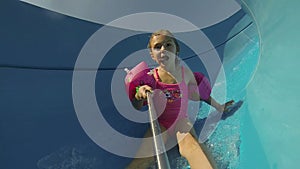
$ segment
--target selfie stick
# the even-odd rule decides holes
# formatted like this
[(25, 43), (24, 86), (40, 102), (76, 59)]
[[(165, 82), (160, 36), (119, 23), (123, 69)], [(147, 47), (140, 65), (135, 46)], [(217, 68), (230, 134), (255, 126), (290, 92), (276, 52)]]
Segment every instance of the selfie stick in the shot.
[(147, 92), (147, 96), (149, 115), (152, 133), (153, 135), (154, 146), (156, 155), (157, 163), (159, 169), (170, 169), (170, 167), (168, 157), (166, 153), (164, 142), (161, 135), (160, 136), (161, 132), (159, 124), (157, 120), (157, 116), (153, 103), (153, 96), (151, 92)]

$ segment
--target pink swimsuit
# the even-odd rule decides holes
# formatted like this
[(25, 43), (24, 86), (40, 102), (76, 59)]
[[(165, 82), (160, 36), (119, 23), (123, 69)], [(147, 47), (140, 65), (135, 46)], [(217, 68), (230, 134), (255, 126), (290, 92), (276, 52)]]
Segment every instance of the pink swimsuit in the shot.
[(158, 118), (159, 123), (167, 129), (171, 128), (171, 133), (172, 131), (173, 133), (176, 122), (181, 119), (187, 117), (188, 101), (188, 88), (185, 82), (184, 77), (184, 69), (182, 66), (182, 81), (178, 84), (168, 84), (161, 82), (160, 83), (159, 76), (156, 68), (155, 71), (156, 75), (155, 82), (156, 80), (155, 88), (158, 89), (162, 90), (165, 94), (167, 99), (167, 103), (164, 112)]

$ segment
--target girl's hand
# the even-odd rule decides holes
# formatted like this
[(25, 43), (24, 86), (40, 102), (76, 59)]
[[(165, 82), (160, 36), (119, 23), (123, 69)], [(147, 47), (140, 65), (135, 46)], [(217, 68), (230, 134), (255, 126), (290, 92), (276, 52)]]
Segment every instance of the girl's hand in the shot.
[(147, 85), (142, 85), (144, 86), (140, 86), (137, 90), (136, 95), (135, 93), (135, 98), (138, 100), (146, 100), (147, 98), (147, 92), (151, 92), (152, 90), (152, 88), (151, 87)]
[(228, 107), (234, 103), (234, 100), (231, 100), (225, 103), (226, 104), (221, 105), (217, 108), (217, 112), (218, 111), (222, 113), (225, 112), (225, 114), (228, 110)]

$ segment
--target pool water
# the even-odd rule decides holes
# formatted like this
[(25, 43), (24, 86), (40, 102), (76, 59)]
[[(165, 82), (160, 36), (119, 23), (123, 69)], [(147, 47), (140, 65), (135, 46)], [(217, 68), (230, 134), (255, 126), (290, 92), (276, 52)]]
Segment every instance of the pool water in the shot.
[[(225, 54), (224, 63), (224, 71), (226, 76), (226, 80), (221, 80), (217, 79), (217, 81), (213, 89), (213, 97), (217, 100), (221, 100), (219, 94), (217, 89), (226, 87), (226, 94), (227, 92), (226, 100), (228, 101), (232, 99), (236, 101), (245, 99), (246, 93), (245, 89), (251, 80), (255, 72), (255, 70), (259, 60), (259, 41), (257, 37), (255, 37), (247, 44), (245, 44), (244, 48), (238, 52), (235, 56), (226, 57)], [(247, 106), (245, 102), (240, 109), (233, 115), (225, 120), (220, 121), (217, 127), (214, 132), (209, 139), (205, 144), (208, 146), (216, 160), (217, 164), (220, 169), (235, 169), (239, 168), (239, 163), (241, 147), (241, 122), (240, 118), (243, 113), (248, 113)], [(207, 105), (203, 103), (199, 113), (198, 118), (202, 118), (207, 116), (208, 112), (214, 111)], [(177, 159), (172, 163), (176, 162), (178, 167), (176, 168), (190, 168), (187, 163), (184, 159)], [(225, 50), (231, 50), (230, 48)]]
[[(207, 144), (211, 149), (216, 160), (220, 168), (224, 168), (233, 169), (239, 168), (239, 160), (241, 141), (241, 130), (240, 128), (241, 122), (240, 118), (243, 113), (247, 113), (247, 107), (245, 102), (242, 107), (232, 116), (224, 121), (220, 121), (218, 126), (207, 143)], [(253, 42), (246, 45), (244, 49), (237, 55), (229, 59), (224, 58), (224, 68), (226, 76), (226, 80), (227, 100), (233, 99), (236, 101), (240, 100), (244, 100), (246, 93), (245, 89), (253, 76), (256, 67), (258, 62), (259, 56), (259, 46), (258, 37)], [(218, 85), (225, 85), (225, 82), (223, 82)], [(215, 86), (216, 88), (221, 86)], [(215, 98), (218, 100), (218, 97)]]

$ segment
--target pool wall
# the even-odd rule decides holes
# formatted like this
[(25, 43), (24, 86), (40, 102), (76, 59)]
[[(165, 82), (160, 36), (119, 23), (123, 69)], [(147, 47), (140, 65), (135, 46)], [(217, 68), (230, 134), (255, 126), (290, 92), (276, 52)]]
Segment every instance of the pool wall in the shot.
[(298, 92), (300, 80), (300, 76), (296, 74), (299, 70), (299, 46), (300, 36), (299, 32), (300, 28), (299, 16), (300, 12), (296, 9), (300, 6), (300, 2), (295, 0), (286, 1), (274, 0), (266, 0), (262, 1), (256, 0), (246, 0), (242, 2), (243, 8), (251, 15), (258, 29), (260, 38), (260, 60), (254, 77), (247, 88), (246, 101), (248, 105), (249, 113), (242, 116), (242, 137), (241, 160), (241, 168), (256, 168), (260, 169), (271, 168), (277, 169), (294, 168), (299, 168), (297, 161), (299, 158), (298, 152), (300, 151), (298, 144), (300, 140), (300, 131), (299, 133), (300, 123), (297, 121), (300, 119), (299, 108), (300, 93)]

